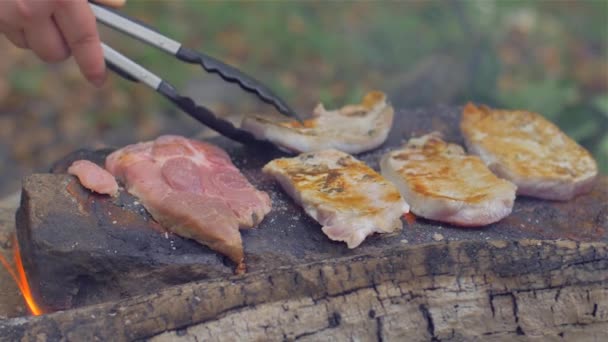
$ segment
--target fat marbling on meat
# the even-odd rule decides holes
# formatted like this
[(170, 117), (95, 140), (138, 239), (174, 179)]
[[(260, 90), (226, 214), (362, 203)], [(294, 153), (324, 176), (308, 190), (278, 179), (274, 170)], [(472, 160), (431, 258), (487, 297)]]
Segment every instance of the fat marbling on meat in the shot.
[(110, 154), (106, 160), (106, 168), (119, 179), (123, 181), (128, 192), (136, 196), (156, 220), (169, 230), (184, 237), (193, 239), (227, 256), (240, 266), (236, 270), (244, 270), (244, 252), (239, 228), (250, 228), (258, 225), (271, 209), (271, 200), (267, 194), (254, 188), (235, 166), (225, 151), (211, 144), (172, 135), (159, 136), (156, 140), (127, 146)]
[(520, 110), (500, 110), (468, 103), (464, 108), (461, 121), (461, 129), (469, 153), (478, 155), (495, 174), (517, 184), (517, 194), (553, 200), (568, 200), (579, 194), (587, 192), (591, 189), (598, 172), (597, 164), (589, 152), (570, 138), (555, 125), (536, 113)]
[(67, 171), (70, 174), (76, 176), (84, 187), (94, 192), (114, 196), (118, 195), (118, 185), (113, 175), (98, 165), (88, 160), (77, 160), (71, 164)]
[(388, 102), (384, 93), (377, 91), (373, 91), (365, 95), (361, 103), (356, 105), (348, 105), (336, 110), (326, 110), (323, 104), (318, 104), (313, 113), (313, 118), (300, 123), (295, 121), (287, 122), (276, 122), (261, 116), (246, 117), (241, 124), (241, 128), (250, 132), (259, 139), (268, 140), (280, 148), (289, 152), (308, 152), (326, 149), (334, 149), (349, 153), (359, 153), (373, 149), (381, 145), (387, 138), (393, 122), (394, 110)]
[(393, 184), (362, 162), (347, 154), (336, 150), (331, 149), (301, 154), (296, 157), (275, 159), (264, 166), (263, 171), (276, 179), (288, 195), (292, 197), (296, 203), (303, 207), (304, 211), (322, 225), (322, 230), (332, 241), (345, 241), (350, 249), (360, 245), (366, 237), (374, 233), (392, 233), (402, 229), (401, 216), (408, 212), (409, 208)]
[(381, 158), (381, 171), (384, 176), (396, 184), (405, 200), (410, 204), (412, 213), (425, 218), (463, 226), (482, 226), (498, 221), (511, 213), (515, 199), (516, 185), (495, 176), (477, 156), (466, 155), (462, 147), (458, 145), (446, 143), (437, 131), (417, 138), (412, 138), (400, 149), (389, 152)]

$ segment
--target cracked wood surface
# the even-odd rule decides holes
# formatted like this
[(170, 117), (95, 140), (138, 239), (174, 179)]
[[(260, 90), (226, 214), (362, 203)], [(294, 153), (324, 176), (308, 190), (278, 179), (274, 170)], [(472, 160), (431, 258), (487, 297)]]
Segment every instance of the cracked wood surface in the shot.
[(518, 242), (501, 241), (467, 242), (457, 241), (401, 247), (389, 250), (382, 256), (358, 256), (248, 274), (242, 277), (194, 283), (168, 288), (156, 294), (25, 319), (19, 318), (0, 322), (0, 334), (3, 340), (105, 340), (122, 341), (144, 339), (156, 341), (324, 340), (390, 341), (395, 340), (421, 341), (436, 340), (457, 341), (489, 338), (506, 341), (528, 339), (606, 340), (608, 328), (608, 246), (604, 243), (583, 243), (568, 241), (522, 240)]

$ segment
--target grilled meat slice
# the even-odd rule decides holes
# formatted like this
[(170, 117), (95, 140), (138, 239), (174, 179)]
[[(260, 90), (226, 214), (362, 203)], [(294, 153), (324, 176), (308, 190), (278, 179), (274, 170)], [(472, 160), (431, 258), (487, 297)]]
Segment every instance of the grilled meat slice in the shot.
[(260, 139), (266, 139), (282, 149), (291, 152), (308, 152), (326, 149), (336, 149), (348, 153), (359, 153), (373, 149), (381, 145), (386, 139), (391, 128), (394, 114), (393, 108), (387, 102), (385, 94), (374, 90), (363, 97), (362, 104), (345, 106), (340, 109), (327, 111), (322, 104), (318, 104), (313, 113), (313, 118), (305, 121), (301, 124), (297, 122), (286, 122), (278, 123), (260, 116), (247, 117), (243, 121), (241, 127)]
[(461, 226), (483, 226), (500, 220), (511, 213), (515, 198), (516, 186), (509, 182), (498, 178), (487, 168), (480, 158), (466, 155), (461, 146), (444, 142), (438, 131), (423, 136), (411, 139), (401, 149), (389, 152), (383, 156), (380, 163), (383, 176), (396, 184), (401, 194), (410, 205), (414, 214), (428, 219), (445, 222)]
[(118, 185), (114, 177), (107, 171), (98, 165), (88, 160), (77, 160), (71, 164), (67, 171), (70, 174), (76, 176), (84, 187), (94, 192), (101, 194), (105, 194), (113, 196), (117, 196), (118, 192)]
[(347, 154), (333, 149), (306, 153), (296, 157), (275, 159), (264, 166), (263, 171), (273, 176), (283, 188), (308, 214), (322, 225), (322, 230), (332, 241), (345, 241), (350, 249), (360, 245), (366, 237), (374, 233), (392, 233), (402, 229), (401, 216), (409, 211), (409, 207), (400, 195), (395, 186), (362, 162)]
[(229, 257), (242, 268), (244, 255), (239, 228), (248, 228), (257, 225), (271, 209), (271, 202), (268, 195), (254, 188), (232, 163), (225, 151), (213, 145), (177, 136), (160, 136), (156, 140), (127, 146), (109, 155), (106, 160), (106, 166), (109, 171), (125, 183), (127, 191), (138, 197), (153, 217), (169, 230), (184, 237), (193, 239)]
[(461, 123), (461, 129), (469, 152), (478, 155), (495, 174), (516, 184), (518, 188), (517, 194), (553, 200), (568, 200), (579, 194), (589, 191), (598, 172), (596, 163), (590, 153), (565, 134), (556, 126), (538, 114), (521, 110), (500, 110), (468, 103), (464, 108)]

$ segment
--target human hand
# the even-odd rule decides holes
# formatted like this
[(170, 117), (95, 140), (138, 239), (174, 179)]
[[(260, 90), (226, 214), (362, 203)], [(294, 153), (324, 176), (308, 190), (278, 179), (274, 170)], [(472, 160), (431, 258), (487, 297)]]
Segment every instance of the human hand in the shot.
[[(43, 60), (50, 63), (55, 63), (63, 61), (73, 55), (83, 75), (92, 83), (97, 86), (101, 86), (104, 82), (106, 77), (106, 68), (95, 18), (86, 0), (0, 0), (0, 33), (5, 35), (12, 43), (21, 48), (30, 49)], [(114, 7), (122, 6), (126, 0), (96, 0), (97, 3)]]

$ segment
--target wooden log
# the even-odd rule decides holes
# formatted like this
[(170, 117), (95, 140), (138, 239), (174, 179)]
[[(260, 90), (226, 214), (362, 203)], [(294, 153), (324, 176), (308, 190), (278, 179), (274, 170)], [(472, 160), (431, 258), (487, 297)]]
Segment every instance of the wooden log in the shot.
[[(18, 287), (11, 276), (9, 272), (0, 265), (0, 319), (25, 315), (27, 311), (22, 297), (20, 296)], [(15, 211), (18, 204), (18, 198), (17, 201), (6, 200), (0, 200), (0, 253), (12, 268), (13, 265), (13, 240), (15, 232)]]
[(224, 341), (251, 340), (340, 340), (353, 339), (365, 341), (401, 340), (415, 341), (442, 340), (455, 341), (485, 339), (510, 341), (525, 338), (584, 340), (605, 340), (608, 336), (608, 246), (604, 243), (579, 243), (571, 241), (522, 240), (517, 242), (496, 240), (485, 242), (450, 242), (397, 247), (381, 255), (367, 255), (326, 261), (223, 279), (182, 285), (166, 289), (156, 294), (34, 317), (13, 319), (0, 322), (0, 336), (5, 341), (103, 340), (124, 341), (149, 338), (153, 341), (197, 340)]

